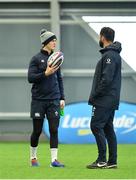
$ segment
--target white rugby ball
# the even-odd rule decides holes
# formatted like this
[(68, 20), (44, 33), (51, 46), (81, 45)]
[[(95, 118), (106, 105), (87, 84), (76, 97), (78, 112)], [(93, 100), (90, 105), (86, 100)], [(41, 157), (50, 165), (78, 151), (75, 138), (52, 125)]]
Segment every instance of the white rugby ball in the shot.
[(50, 67), (55, 66), (59, 66), (57, 67), (61, 66), (64, 60), (64, 56), (62, 52), (58, 51), (59, 52), (54, 52), (53, 54), (49, 56), (48, 61), (48, 63)]

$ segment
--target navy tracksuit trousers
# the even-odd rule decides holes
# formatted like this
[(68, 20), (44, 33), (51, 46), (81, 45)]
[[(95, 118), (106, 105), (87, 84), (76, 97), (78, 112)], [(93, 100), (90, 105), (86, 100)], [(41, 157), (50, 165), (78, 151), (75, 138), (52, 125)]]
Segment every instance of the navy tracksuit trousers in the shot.
[(107, 140), (109, 152), (108, 162), (111, 163), (115, 163), (116, 165), (117, 157), (117, 143), (116, 136), (114, 131), (113, 122), (115, 110), (113, 109), (109, 109), (102, 107), (100, 107), (96, 106), (98, 107), (93, 107), (92, 112), (92, 117), (90, 126), (93, 134), (94, 134), (96, 141), (98, 149), (98, 161), (102, 161), (106, 162), (106, 140)]

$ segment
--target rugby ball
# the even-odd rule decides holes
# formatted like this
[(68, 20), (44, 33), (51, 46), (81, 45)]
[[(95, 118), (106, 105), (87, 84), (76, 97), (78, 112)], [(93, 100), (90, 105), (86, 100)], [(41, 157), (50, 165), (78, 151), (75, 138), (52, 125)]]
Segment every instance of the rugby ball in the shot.
[(64, 60), (64, 56), (62, 52), (58, 51), (59, 52), (54, 52), (53, 54), (49, 56), (48, 61), (48, 63), (50, 67), (56, 66), (60, 67), (58, 66), (61, 66)]

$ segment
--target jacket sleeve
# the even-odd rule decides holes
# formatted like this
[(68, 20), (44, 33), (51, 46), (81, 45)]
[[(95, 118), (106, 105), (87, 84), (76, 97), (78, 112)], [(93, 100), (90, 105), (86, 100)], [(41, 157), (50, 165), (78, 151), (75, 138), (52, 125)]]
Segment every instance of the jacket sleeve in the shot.
[(61, 100), (65, 100), (64, 90), (63, 81), (62, 74), (61, 73), (61, 69), (59, 68), (57, 72), (57, 75), (59, 86), (61, 97), (60, 98)]
[(102, 96), (106, 94), (106, 92), (111, 84), (113, 80), (115, 72), (116, 67), (116, 63), (114, 59), (112, 59), (114, 58), (107, 55), (104, 59), (103, 62), (102, 72), (100, 81), (98, 85), (97, 84), (96, 94), (94, 95), (95, 97), (100, 96)]
[(38, 65), (35, 57), (34, 56), (30, 62), (28, 70), (28, 79), (29, 83), (36, 83), (40, 82), (44, 77), (45, 79), (45, 74), (43, 70), (43, 72), (39, 72), (38, 69)]

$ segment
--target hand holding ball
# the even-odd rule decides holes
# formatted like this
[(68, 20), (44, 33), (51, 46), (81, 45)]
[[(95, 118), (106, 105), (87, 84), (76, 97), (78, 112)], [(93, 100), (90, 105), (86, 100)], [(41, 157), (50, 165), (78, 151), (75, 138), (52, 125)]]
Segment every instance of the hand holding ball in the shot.
[(50, 56), (49, 57), (47, 63), (47, 68), (45, 72), (45, 75), (48, 76), (52, 74), (57, 71), (62, 64), (64, 60), (64, 56), (62, 52), (55, 52)]
[(57, 66), (55, 67), (60, 67), (62, 64), (64, 60), (64, 56), (62, 52), (58, 51), (59, 52), (55, 52), (50, 56), (49, 56), (48, 60), (48, 64), (50, 67)]

